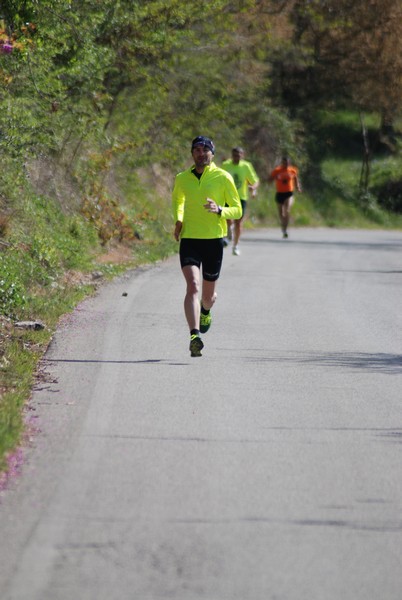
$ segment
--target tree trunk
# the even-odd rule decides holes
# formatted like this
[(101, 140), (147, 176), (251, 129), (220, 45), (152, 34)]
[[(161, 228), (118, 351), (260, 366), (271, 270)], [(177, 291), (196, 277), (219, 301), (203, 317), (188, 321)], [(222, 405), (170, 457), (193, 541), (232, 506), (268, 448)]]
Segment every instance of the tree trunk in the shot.
[(370, 148), (368, 134), (365, 124), (363, 115), (360, 111), (360, 119), (362, 132), (363, 142), (363, 158), (359, 185), (361, 194), (366, 194), (368, 190), (369, 179), (370, 173)]

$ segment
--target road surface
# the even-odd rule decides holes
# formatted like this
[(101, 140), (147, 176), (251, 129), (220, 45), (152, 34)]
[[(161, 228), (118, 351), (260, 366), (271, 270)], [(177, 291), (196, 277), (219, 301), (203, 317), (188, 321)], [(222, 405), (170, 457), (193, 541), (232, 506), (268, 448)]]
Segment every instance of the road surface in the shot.
[(401, 600), (402, 589), (402, 232), (291, 228), (289, 240), (282, 240), (278, 230), (245, 231), (239, 258), (226, 251), (211, 330), (204, 336), (203, 357), (190, 359), (183, 311), (184, 283), (176, 256), (155, 266), (138, 270), (102, 287), (96, 297), (88, 299), (60, 324), (43, 364), (43, 373), (27, 412), (31, 432), (21, 475), (13, 480), (0, 499), (0, 599), (9, 600)]

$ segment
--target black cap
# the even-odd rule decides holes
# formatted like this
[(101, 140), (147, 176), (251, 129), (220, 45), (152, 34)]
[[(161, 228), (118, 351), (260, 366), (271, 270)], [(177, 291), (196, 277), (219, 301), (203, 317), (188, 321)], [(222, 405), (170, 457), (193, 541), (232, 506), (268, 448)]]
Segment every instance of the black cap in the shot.
[(198, 136), (192, 141), (191, 152), (197, 145), (202, 145), (207, 148), (213, 153), (211, 154), (215, 154), (215, 148), (214, 144), (211, 139), (208, 138), (204, 136)]

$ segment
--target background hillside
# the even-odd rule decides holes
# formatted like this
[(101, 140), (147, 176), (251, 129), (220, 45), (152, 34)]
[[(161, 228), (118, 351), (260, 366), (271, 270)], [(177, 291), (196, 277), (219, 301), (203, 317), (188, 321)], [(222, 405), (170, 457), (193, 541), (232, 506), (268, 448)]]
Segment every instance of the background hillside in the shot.
[[(14, 450), (24, 432), (24, 409), (37, 364), (61, 315), (94, 289), (100, 280), (130, 266), (163, 258), (177, 249), (171, 234), (170, 195), (174, 174), (189, 164), (191, 139), (199, 134), (210, 135), (217, 146), (217, 164), (229, 155), (232, 146), (243, 144), (262, 181), (258, 199), (250, 208), (248, 226), (277, 224), (272, 188), (267, 186), (267, 175), (284, 152), (300, 167), (304, 191), (295, 206), (294, 225), (323, 225), (349, 227), (402, 227), (401, 124), (402, 62), (402, 5), (391, 1), (309, 0), (214, 0), (210, 2), (146, 0), (82, 0), (0, 1), (0, 378), (0, 467), (9, 470)], [(36, 330), (16, 325), (22, 321), (36, 322)]]

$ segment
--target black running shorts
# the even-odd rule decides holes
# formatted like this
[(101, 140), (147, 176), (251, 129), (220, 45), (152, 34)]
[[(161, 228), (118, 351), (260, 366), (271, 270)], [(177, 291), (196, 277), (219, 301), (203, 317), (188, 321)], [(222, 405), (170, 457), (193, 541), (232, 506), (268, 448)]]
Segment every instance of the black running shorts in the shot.
[(286, 200), (292, 196), (293, 196), (293, 192), (291, 191), (289, 192), (277, 192), (275, 198), (276, 202), (279, 204), (283, 204)]
[(242, 217), (240, 218), (244, 218), (246, 210), (247, 205), (247, 201), (245, 200), (240, 200), (242, 208)]
[(205, 239), (198, 239), (182, 238), (180, 242), (180, 263), (182, 268), (186, 266), (195, 266), (202, 269), (203, 280), (211, 281), (216, 281), (219, 277), (222, 264), (223, 254), (223, 238)]

